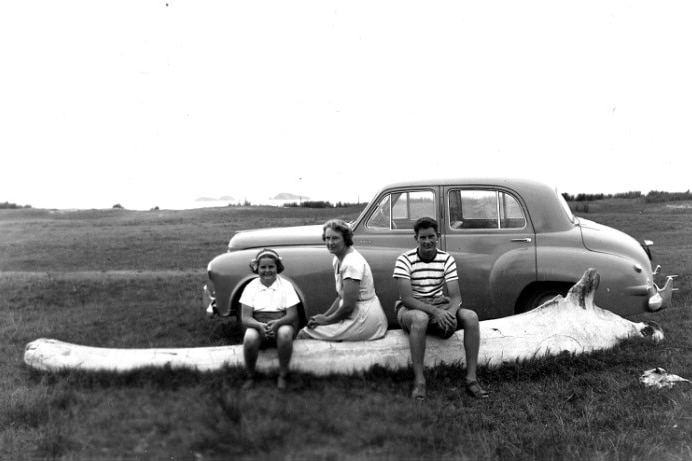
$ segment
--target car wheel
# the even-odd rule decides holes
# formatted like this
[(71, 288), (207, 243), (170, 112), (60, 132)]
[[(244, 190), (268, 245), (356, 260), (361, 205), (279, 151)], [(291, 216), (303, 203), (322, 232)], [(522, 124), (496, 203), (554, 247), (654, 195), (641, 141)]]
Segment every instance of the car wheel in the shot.
[(565, 296), (569, 290), (570, 284), (563, 285), (561, 284), (551, 284), (538, 286), (531, 289), (521, 297), (515, 310), (516, 314), (527, 312), (536, 308), (555, 298), (557, 295)]

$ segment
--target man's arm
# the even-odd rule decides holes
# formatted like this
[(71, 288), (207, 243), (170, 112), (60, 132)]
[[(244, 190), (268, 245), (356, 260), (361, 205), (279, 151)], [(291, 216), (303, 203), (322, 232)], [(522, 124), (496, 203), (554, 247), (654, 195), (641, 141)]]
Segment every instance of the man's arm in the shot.
[(410, 279), (404, 278), (396, 278), (399, 298), (407, 308), (412, 309), (420, 310), (429, 314), (432, 315), (437, 308), (432, 305), (419, 300), (413, 296), (413, 292)]
[(461, 293), (459, 285), (458, 280), (450, 281), (446, 283), (448, 295), (450, 299), (449, 306), (446, 310), (450, 311), (456, 316), (457, 312), (461, 307), (462, 298), (461, 300)]
[[(410, 279), (404, 278), (396, 278), (399, 295), (400, 299), (407, 308), (419, 310), (431, 315), (436, 323), (443, 327), (452, 327), (455, 321), (456, 311), (453, 312), (443, 309), (448, 306), (442, 305), (442, 308), (426, 303), (415, 298), (413, 295)], [(457, 304), (461, 299), (459, 294)], [(458, 286), (457, 293), (459, 293)]]

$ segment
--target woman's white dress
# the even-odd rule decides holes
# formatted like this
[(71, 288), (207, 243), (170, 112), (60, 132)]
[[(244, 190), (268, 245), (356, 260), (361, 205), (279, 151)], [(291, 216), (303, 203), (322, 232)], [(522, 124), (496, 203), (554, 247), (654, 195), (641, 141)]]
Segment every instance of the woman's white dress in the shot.
[(321, 325), (314, 328), (304, 327), (299, 337), (308, 337), (314, 339), (333, 341), (349, 341), (372, 340), (384, 337), (388, 324), (386, 316), (379, 300), (375, 292), (374, 282), (370, 267), (364, 257), (353, 248), (345, 256), (341, 262), (335, 256), (333, 262), (335, 277), (336, 289), (343, 303), (343, 280), (348, 279), (359, 280), (359, 298), (353, 311), (345, 318), (333, 324)]

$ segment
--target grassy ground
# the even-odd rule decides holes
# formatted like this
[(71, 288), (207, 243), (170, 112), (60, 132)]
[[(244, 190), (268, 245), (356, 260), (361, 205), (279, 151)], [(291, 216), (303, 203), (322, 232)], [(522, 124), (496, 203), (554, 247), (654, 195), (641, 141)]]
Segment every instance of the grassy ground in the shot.
[(240, 339), (233, 323), (202, 318), (201, 291), (207, 261), (224, 250), (233, 231), (246, 228), (320, 223), (330, 217), (355, 218), (358, 209), (321, 210), (257, 208), (141, 212), (120, 210), (53, 212), (42, 210), (0, 210), (0, 447), (0, 459), (215, 459), (236, 458), (343, 459), (352, 457), (386, 459), (642, 459), (685, 460), (692, 459), (692, 385), (683, 383), (669, 390), (644, 389), (636, 380), (643, 370), (657, 366), (692, 379), (692, 342), (689, 333), (692, 322), (692, 240), (692, 209), (650, 205), (633, 200), (593, 202), (584, 217), (623, 229), (635, 237), (654, 239), (655, 264), (662, 264), (665, 273), (679, 273), (673, 309), (639, 317), (659, 321), (667, 337), (660, 345), (633, 343), (585, 357), (560, 357), (480, 372), (492, 395), (490, 401), (476, 402), (462, 394), (462, 370), (442, 366), (429, 373), (429, 398), (422, 404), (408, 399), (411, 371), (393, 373), (377, 369), (360, 376), (319, 378), (295, 375), (289, 393), (277, 393), (271, 376), (247, 393), (239, 393), (242, 369), (207, 374), (149, 370), (125, 375), (70, 373), (48, 374), (31, 371), (22, 363), (24, 345), (40, 336), (84, 344), (113, 347), (157, 347), (222, 345)]

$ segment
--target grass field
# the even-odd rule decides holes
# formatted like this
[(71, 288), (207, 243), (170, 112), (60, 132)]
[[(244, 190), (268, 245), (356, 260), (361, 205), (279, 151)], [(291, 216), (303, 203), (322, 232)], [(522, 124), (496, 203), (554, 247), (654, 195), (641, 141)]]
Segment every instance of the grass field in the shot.
[(637, 383), (642, 371), (657, 366), (692, 379), (692, 273), (692, 208), (614, 199), (591, 203), (584, 217), (622, 229), (638, 239), (654, 239), (654, 263), (663, 265), (664, 273), (679, 274), (673, 307), (661, 313), (639, 316), (659, 322), (667, 337), (659, 346), (633, 342), (585, 357), (563, 356), (479, 373), (491, 393), (490, 401), (474, 401), (462, 394), (463, 370), (443, 366), (429, 372), (429, 398), (422, 404), (408, 398), (411, 371), (391, 372), (377, 369), (360, 376), (319, 378), (294, 375), (289, 393), (277, 393), (270, 377), (245, 394), (238, 391), (244, 372), (235, 368), (212, 374), (149, 370), (125, 375), (35, 372), (23, 364), (24, 346), (35, 338), (46, 337), (95, 346), (122, 347), (184, 347), (221, 345), (239, 341), (238, 330), (232, 322), (207, 320), (202, 316), (201, 293), (207, 261), (225, 250), (230, 236), (239, 229), (321, 223), (329, 217), (354, 218), (360, 209), (323, 209), (240, 207), (179, 211), (92, 210), (88, 211), (0, 210), (0, 459), (334, 459), (357, 458), (390, 459), (566, 459), (571, 460), (692, 459), (692, 385), (683, 383), (666, 390), (650, 390)]

